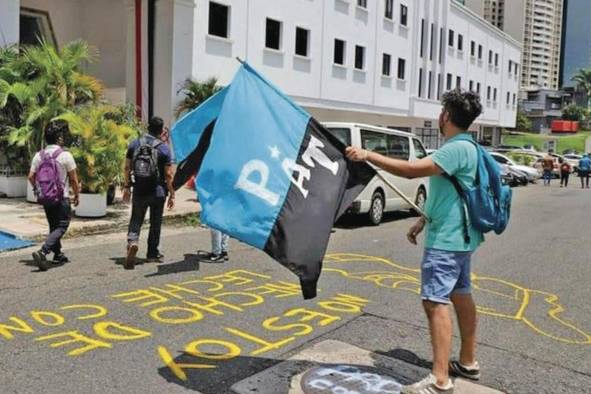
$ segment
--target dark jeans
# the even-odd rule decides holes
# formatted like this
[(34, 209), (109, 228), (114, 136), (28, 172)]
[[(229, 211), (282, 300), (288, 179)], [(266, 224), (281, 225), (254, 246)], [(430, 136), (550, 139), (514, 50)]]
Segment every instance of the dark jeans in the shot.
[(132, 201), (132, 211), (128, 231), (128, 243), (137, 243), (139, 238), (142, 225), (148, 208), (150, 209), (150, 228), (149, 232), (147, 257), (157, 257), (159, 253), (158, 249), (160, 237), (163, 213), (165, 202), (165, 197), (145, 196), (138, 196), (134, 195)]
[(581, 186), (584, 187), (589, 187), (589, 185), (590, 171), (586, 170), (579, 170), (579, 175), (581, 179)]
[(544, 169), (543, 172), (544, 185), (550, 185), (550, 184), (552, 177), (552, 170)]
[(561, 181), (560, 185), (566, 187), (568, 186), (569, 176), (570, 175), (569, 172), (561, 172)]
[(61, 239), (66, 232), (70, 224), (71, 216), (70, 199), (65, 199), (54, 205), (44, 205), (44, 209), (49, 226), (49, 234), (42, 248), (45, 253), (53, 252), (60, 255), (62, 246), (61, 243)]

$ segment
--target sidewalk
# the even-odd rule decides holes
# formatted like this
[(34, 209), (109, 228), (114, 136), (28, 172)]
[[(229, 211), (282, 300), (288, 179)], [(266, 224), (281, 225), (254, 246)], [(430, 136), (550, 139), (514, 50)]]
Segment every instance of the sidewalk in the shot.
[[(0, 231), (4, 231), (21, 238), (36, 241), (42, 240), (48, 232), (48, 227), (42, 207), (37, 204), (28, 203), (25, 199), (19, 199), (1, 198), (0, 203)], [(117, 194), (114, 206), (108, 206), (106, 216), (98, 219), (86, 219), (73, 216), (71, 224), (65, 237), (74, 237), (83, 235), (104, 233), (115, 230), (120, 230), (127, 227), (132, 206), (121, 203), (121, 195)], [(196, 199), (196, 192), (183, 187), (176, 192), (176, 207), (172, 210), (165, 209), (164, 216), (164, 223), (171, 223), (178, 222), (191, 215), (200, 212), (200, 206)], [(149, 214), (146, 218), (148, 221)]]

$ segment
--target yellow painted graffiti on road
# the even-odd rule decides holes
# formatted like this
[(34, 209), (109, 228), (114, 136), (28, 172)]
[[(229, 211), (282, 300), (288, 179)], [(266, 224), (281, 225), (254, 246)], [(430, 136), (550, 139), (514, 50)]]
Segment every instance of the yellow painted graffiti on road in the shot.
[[(559, 297), (551, 293), (526, 287), (506, 280), (483, 276), (473, 273), (471, 277), (474, 296), (478, 303), (477, 309), (480, 314), (500, 318), (512, 320), (522, 323), (536, 333), (563, 343), (591, 345), (591, 335), (560, 316), (565, 310), (559, 302)], [(407, 267), (384, 258), (357, 254), (338, 253), (325, 255), (325, 267), (322, 271), (337, 273), (349, 279), (371, 282), (378, 287), (408, 291), (420, 295), (420, 270)]]

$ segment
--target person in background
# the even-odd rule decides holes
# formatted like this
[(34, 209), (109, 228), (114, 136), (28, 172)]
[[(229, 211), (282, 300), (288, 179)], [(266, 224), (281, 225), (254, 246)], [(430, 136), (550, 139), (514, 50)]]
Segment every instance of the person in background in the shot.
[(588, 154), (584, 154), (584, 155), (579, 162), (579, 174), (581, 181), (581, 188), (589, 188), (589, 179), (591, 171), (591, 159), (590, 159)]
[(150, 227), (148, 241), (147, 262), (158, 262), (163, 256), (158, 249), (160, 237), (164, 206), (168, 194), (168, 208), (173, 209), (175, 202), (175, 192), (172, 184), (173, 176), (170, 149), (160, 138), (164, 130), (162, 118), (154, 117), (149, 120), (148, 133), (130, 143), (127, 153), (125, 168), (124, 202), (129, 203), (131, 196), (131, 189), (133, 185), (132, 211), (128, 231), (127, 255), (124, 264), (124, 269), (134, 269), (141, 228), (147, 211), (150, 208)]
[(211, 237), (212, 251), (208, 257), (209, 261), (215, 262), (222, 261), (226, 261), (229, 259), (228, 254), (228, 246), (229, 236), (216, 229), (211, 229)]
[[(44, 136), (47, 147), (36, 153), (32, 161), (28, 179), (33, 187), (38, 200), (43, 206), (49, 226), (49, 233), (41, 249), (32, 254), (35, 263), (41, 271), (47, 271), (50, 266), (46, 256), (53, 251), (53, 263), (65, 263), (69, 260), (62, 251), (61, 239), (65, 234), (69, 226), (71, 218), (71, 202), (77, 207), (79, 200), (79, 185), (76, 170), (77, 166), (71, 153), (63, 149), (65, 135), (69, 132), (67, 121), (60, 120), (49, 122), (45, 130)], [(73, 191), (73, 197), (70, 201), (68, 182)]]
[(552, 155), (551, 155), (554, 151), (550, 150), (547, 155), (543, 158), (542, 163), (543, 173), (544, 185), (546, 186), (550, 186), (551, 181), (552, 177), (552, 172), (554, 168), (554, 159)]
[(560, 187), (568, 187), (568, 183), (571, 170), (571, 167), (569, 163), (562, 158), (559, 158), (560, 170), (561, 179), (560, 183)]

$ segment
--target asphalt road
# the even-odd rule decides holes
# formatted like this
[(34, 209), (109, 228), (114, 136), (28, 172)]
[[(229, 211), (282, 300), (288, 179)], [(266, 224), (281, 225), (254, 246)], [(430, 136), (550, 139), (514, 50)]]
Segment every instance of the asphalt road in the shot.
[[(198, 261), (197, 250), (209, 248), (209, 232), (200, 228), (165, 229), (163, 239), (164, 264), (141, 264), (133, 271), (124, 271), (121, 266), (125, 235), (117, 234), (67, 240), (65, 250), (73, 261), (44, 273), (31, 266), (30, 250), (0, 254), (0, 393), (227, 393), (233, 384), (288, 357), (292, 353), (321, 340), (333, 339), (427, 368), (430, 359), (429, 334), (418, 295), (420, 249), (405, 242), (405, 232), (415, 219), (403, 213), (391, 216), (379, 227), (368, 227), (351, 220), (340, 223), (332, 237), (316, 300), (302, 301), (294, 276), (261, 252), (233, 241), (229, 262), (214, 264)], [(516, 189), (511, 226), (503, 236), (489, 236), (473, 259), (474, 295), (480, 310), (479, 357), (483, 369), (482, 384), (510, 393), (591, 393), (591, 332), (590, 273), (591, 190), (536, 186)], [(259, 393), (282, 393), (288, 390), (280, 385), (259, 388)]]

